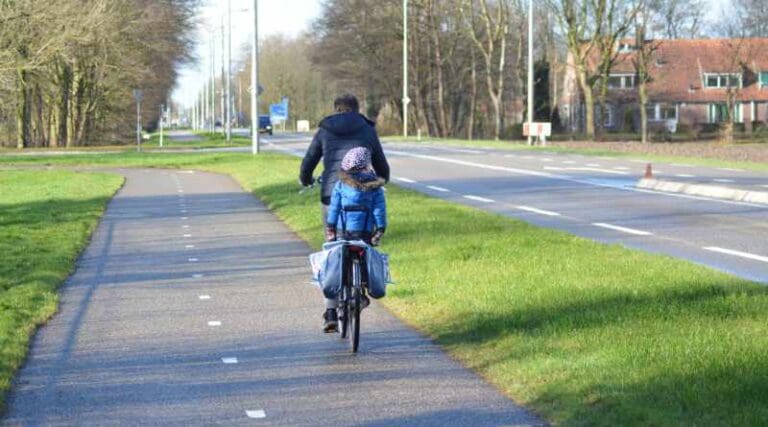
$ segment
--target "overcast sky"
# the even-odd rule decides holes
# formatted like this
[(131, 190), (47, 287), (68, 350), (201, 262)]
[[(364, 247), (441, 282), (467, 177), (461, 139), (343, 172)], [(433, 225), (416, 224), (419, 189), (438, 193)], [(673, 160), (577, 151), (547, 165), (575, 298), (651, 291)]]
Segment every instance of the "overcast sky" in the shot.
[[(205, 0), (205, 5), (200, 12), (201, 25), (196, 35), (198, 63), (183, 67), (173, 98), (184, 105), (191, 105), (197, 92), (201, 90), (210, 62), (208, 58), (210, 54), (209, 43), (212, 33), (215, 38), (216, 54), (215, 65), (217, 70), (221, 70), (221, 20), (227, 6), (227, 0)], [(260, 37), (279, 33), (294, 36), (308, 29), (309, 25), (320, 13), (322, 0), (259, 0), (259, 25)], [(250, 40), (252, 32), (252, 24), (251, 19), (253, 0), (230, 0), (232, 5), (232, 19), (233, 33), (232, 38), (233, 60), (237, 59), (235, 55), (239, 47)], [(711, 5), (709, 9), (710, 19), (716, 19), (722, 8), (729, 0), (708, 0)]]

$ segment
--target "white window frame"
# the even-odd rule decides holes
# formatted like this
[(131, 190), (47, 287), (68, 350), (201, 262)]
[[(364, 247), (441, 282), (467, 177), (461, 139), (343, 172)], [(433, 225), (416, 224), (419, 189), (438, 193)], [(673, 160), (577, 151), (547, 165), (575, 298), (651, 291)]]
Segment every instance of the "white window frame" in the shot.
[[(729, 87), (728, 84), (722, 85), (722, 78), (725, 77), (727, 82), (730, 77), (736, 76), (738, 79), (738, 88), (743, 88), (743, 78), (742, 74), (738, 73), (704, 73), (703, 80), (703, 87), (706, 89), (726, 89)], [(708, 86), (708, 79), (711, 77), (716, 77), (718, 82), (717, 86)]]
[(760, 86), (761, 89), (767, 87), (768, 87), (768, 83), (763, 84), (763, 76), (766, 76), (766, 80), (768, 80), (768, 71), (762, 71), (758, 73), (758, 79)]
[[(637, 79), (635, 74), (625, 73), (618, 73), (614, 74), (610, 74), (609, 78), (620, 78), (620, 85), (617, 87), (613, 87), (609, 86), (609, 89), (618, 90), (634, 89), (637, 85)], [(632, 83), (627, 86), (627, 78)]]
[[(735, 117), (733, 123), (744, 123), (744, 103), (738, 102), (735, 106), (734, 111)], [(727, 109), (727, 103), (723, 102), (716, 103), (709, 103), (707, 109), (708, 107), (708, 122), (714, 124), (721, 123), (725, 123), (725, 120), (718, 122), (714, 120), (715, 118), (713, 114), (712, 106), (725, 105)]]
[[(648, 121), (658, 122), (672, 120), (679, 121), (679, 104), (675, 103), (649, 103), (646, 108), (651, 107), (653, 108), (653, 115), (648, 114)], [(668, 119), (662, 118), (662, 107), (670, 108), (674, 108), (675, 112), (675, 119)]]

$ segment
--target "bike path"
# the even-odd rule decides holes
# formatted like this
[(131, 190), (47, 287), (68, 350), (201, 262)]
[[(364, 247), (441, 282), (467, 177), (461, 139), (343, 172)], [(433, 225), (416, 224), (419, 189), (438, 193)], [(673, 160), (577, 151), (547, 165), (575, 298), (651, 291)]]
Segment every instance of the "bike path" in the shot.
[(127, 177), (126, 184), (109, 205), (91, 243), (78, 262), (78, 268), (61, 289), (60, 311), (36, 336), (27, 362), (19, 373), (8, 401), (4, 425), (179, 425), (224, 424), (267, 425), (520, 425), (545, 424), (443, 353), (439, 347), (392, 316), (375, 302), (363, 312), (361, 347), (357, 355), (350, 354), (346, 341), (320, 332), (323, 303), (320, 292), (308, 283), (307, 256), (312, 250), (249, 193), (244, 192), (230, 177), (192, 171), (120, 170)]

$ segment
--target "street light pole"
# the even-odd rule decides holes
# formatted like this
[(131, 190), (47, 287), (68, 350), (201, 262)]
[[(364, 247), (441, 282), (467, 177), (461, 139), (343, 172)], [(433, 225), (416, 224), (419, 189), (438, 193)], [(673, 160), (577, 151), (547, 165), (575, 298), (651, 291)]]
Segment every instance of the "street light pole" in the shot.
[(410, 102), (408, 95), (408, 0), (403, 0), (403, 96), (402, 100), (403, 110), (403, 136), (407, 138), (408, 136), (408, 106)]
[(231, 121), (232, 117), (231, 86), (231, 36), (232, 31), (231, 12), (231, 0), (227, 0), (227, 54), (225, 99), (226, 97), (226, 118), (225, 116), (226, 124), (226, 142), (231, 143)]
[(165, 111), (164, 105), (161, 105), (160, 108), (159, 130), (160, 131), (159, 140), (159, 147), (162, 148), (163, 146), (163, 124)]
[(533, 0), (529, 0), (528, 33), (528, 107), (528, 115), (527, 119), (528, 125), (528, 140), (527, 142), (529, 146), (533, 144), (533, 139), (531, 135), (534, 109), (534, 91), (533, 84), (534, 80), (533, 75), (533, 13)]
[(254, 155), (259, 153), (260, 149), (259, 144), (259, 126), (258, 103), (259, 88), (258, 81), (258, 44), (259, 40), (258, 33), (258, 0), (253, 0), (253, 19), (254, 23), (252, 44), (251, 49), (251, 59), (252, 63), (251, 72), (251, 124), (252, 152)]

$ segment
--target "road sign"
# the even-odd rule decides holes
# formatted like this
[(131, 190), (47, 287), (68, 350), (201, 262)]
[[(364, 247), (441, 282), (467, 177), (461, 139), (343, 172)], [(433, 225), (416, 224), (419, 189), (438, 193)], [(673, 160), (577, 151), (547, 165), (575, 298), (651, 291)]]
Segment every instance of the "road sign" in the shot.
[(141, 103), (143, 99), (143, 91), (139, 89), (134, 89), (133, 92), (133, 96), (134, 98), (137, 103)]
[(274, 104), (270, 105), (270, 117), (273, 122), (278, 122), (276, 121), (285, 122), (288, 118), (288, 109), (286, 104), (281, 103), (279, 104)]
[(551, 136), (551, 123), (547, 122), (532, 122), (531, 125), (532, 128), (529, 134), (529, 127), (527, 121), (523, 125), (523, 136), (547, 137)]

